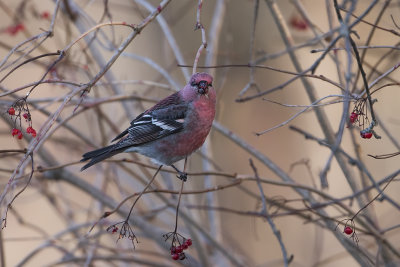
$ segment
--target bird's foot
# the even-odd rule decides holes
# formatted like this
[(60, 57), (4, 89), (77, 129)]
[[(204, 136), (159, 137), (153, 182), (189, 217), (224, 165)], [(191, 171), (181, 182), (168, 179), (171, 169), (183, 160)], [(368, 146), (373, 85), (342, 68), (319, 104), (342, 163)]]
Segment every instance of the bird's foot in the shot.
[(187, 174), (188, 173), (184, 172), (179, 171), (177, 177), (178, 178), (184, 182), (188, 181), (187, 180)]
[(188, 173), (184, 172), (181, 171), (172, 164), (171, 167), (173, 167), (178, 173), (177, 178), (178, 178), (184, 182), (188, 181), (187, 180), (187, 174)]

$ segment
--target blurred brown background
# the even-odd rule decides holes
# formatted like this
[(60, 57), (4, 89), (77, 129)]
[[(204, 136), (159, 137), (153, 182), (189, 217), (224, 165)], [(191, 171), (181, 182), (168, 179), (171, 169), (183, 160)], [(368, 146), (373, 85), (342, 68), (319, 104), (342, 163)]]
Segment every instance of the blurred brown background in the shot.
[[(284, 107), (258, 98), (244, 103), (236, 102), (238, 95), (248, 82), (250, 69), (243, 67), (204, 70), (213, 73), (218, 94), (218, 110), (216, 120), (270, 159), (299, 183), (320, 188), (319, 174), (331, 153), (328, 149), (288, 129), (288, 124), (258, 137), (255, 133), (268, 129), (287, 120), (303, 108), (299, 107)], [(13, 212), (9, 212), (6, 229), (1, 230), (6, 266), (14, 266), (30, 253), (48, 241), (84, 256), (77, 243), (86, 241), (84, 236), (93, 221), (99, 218), (104, 211), (104, 207), (82, 191), (64, 182), (48, 181), (40, 174), (35, 173), (30, 186), (13, 204)], [(282, 255), (278, 242), (267, 222), (259, 218), (223, 212), (209, 212), (202, 210), (184, 208), (186, 204), (218, 206), (241, 211), (258, 211), (262, 204), (235, 186), (209, 194), (184, 196), (182, 209), (193, 217), (224, 247), (245, 266), (282, 266)], [(138, 56), (153, 61), (168, 72), (179, 87), (185, 84), (184, 68), (178, 67), (176, 58), (159, 24), (154, 20), (129, 46), (126, 54), (120, 57), (110, 70), (115, 81), (153, 81), (171, 86), (170, 90), (128, 82), (119, 86), (124, 96), (133, 94), (157, 100), (169, 94), (176, 88)], [(290, 266), (359, 266), (332, 234), (333, 229), (324, 229), (295, 215), (274, 218), (289, 255), (295, 255)], [(215, 56), (217, 65), (246, 64), (250, 61), (249, 52), (255, 1), (245, 0), (224, 1), (222, 27), (217, 36), (208, 36), (218, 0), (204, 0), (201, 17), (209, 42), (218, 37), (219, 43)], [(7, 55), (11, 47), (49, 27), (54, 8), (53, 1), (18, 1), (2, 0), (1, 5), (1, 60)], [(112, 41), (118, 46), (131, 31), (126, 27), (104, 27), (90, 50), (82, 39), (68, 53), (66, 63), (58, 66), (55, 78), (82, 83), (88, 82), (101, 68), (93, 57), (94, 46), (106, 62), (113, 55)], [(201, 42), (201, 31), (195, 31), (197, 1), (174, 0), (160, 13), (170, 28), (186, 64), (191, 65)], [(273, 172), (236, 144), (214, 129), (209, 136), (207, 147), (203, 152), (210, 156), (222, 172), (254, 175), (248, 160), (253, 159), (261, 177), (280, 180)], [(74, 1), (81, 11), (79, 23), (72, 23), (62, 9), (56, 20), (54, 35), (30, 55), (37, 55), (62, 49), (86, 30), (100, 21), (104, 11), (104, 1)], [(79, 173), (80, 163), (67, 167), (69, 171), (100, 189), (104, 187), (108, 178), (126, 190), (125, 196), (115, 186), (106, 191), (117, 203), (131, 193), (139, 191), (144, 186), (111, 163), (103, 163), (83, 173)], [(399, 169), (399, 156), (379, 161), (366, 156), (394, 152), (396, 147), (378, 126), (375, 128), (383, 139), (357, 140), (362, 159), (376, 181)], [(83, 153), (92, 149), (64, 127), (59, 127), (42, 145), (59, 164), (78, 161)], [(271, 55), (286, 49), (265, 1), (260, 1), (255, 36), (255, 59), (264, 53)], [(43, 84), (36, 88), (29, 98), (37, 101), (38, 108), (32, 109), (33, 125), (39, 131), (48, 118), (39, 109), (55, 112), (66, 94), (71, 90), (70, 86)], [(399, 104), (400, 94), (397, 86), (385, 89), (375, 95), (378, 100), (374, 107), (380, 119), (398, 142), (400, 135)], [(80, 114), (67, 122), (98, 146), (107, 144), (115, 135), (114, 129), (105, 123), (97, 121), (98, 111), (92, 109)], [(108, 11), (114, 21), (139, 24), (148, 13), (141, 1), (108, 1)], [(41, 59), (42, 65), (30, 63), (16, 70), (0, 85), (8, 90), (39, 80), (54, 58)], [(296, 105), (310, 105), (306, 92), (299, 79), (282, 89), (264, 97), (282, 103)], [(315, 37), (308, 26), (305, 30), (298, 29), (290, 23), (293, 17), (302, 17), (292, 1), (276, 1), (289, 28), (295, 44), (302, 44)], [(168, 214), (160, 213), (154, 218), (144, 216), (153, 208), (162, 207), (162, 202), (149, 194), (142, 199), (137, 212), (152, 224), (172, 230), (174, 223), (174, 214), (171, 208)], [(399, 223), (400, 212), (386, 202), (376, 202), (368, 208), (381, 230)], [(323, 191), (336, 198), (347, 196), (352, 192), (335, 159), (328, 174), (329, 188)], [(323, 32), (329, 31), (326, 1), (303, 0), (302, 3), (313, 23)], [(294, 76), (263, 69), (255, 69), (255, 81), (261, 91), (276, 87)], [(101, 109), (121, 131), (133, 118), (124, 113), (120, 101), (101, 105)], [(65, 252), (56, 247), (42, 250), (24, 266), (47, 266), (57, 263)], [(314, 112), (310, 110), (289, 123), (324, 139)], [(2, 150), (28, 147), (28, 140), (18, 140), (10, 136), (11, 126), (2, 120), (0, 142)], [(230, 180), (214, 176), (205, 184), (203, 176), (192, 176), (185, 185), (185, 189), (199, 190), (205, 187), (228, 184)], [(289, 188), (264, 184), (265, 195), (271, 198), (300, 199), (299, 195)], [(319, 45), (310, 45), (295, 50), (303, 69), (308, 68), (321, 54), (311, 54), (309, 50), (322, 47)], [(334, 132), (337, 132), (342, 113), (342, 102), (324, 107)], [(331, 84), (315, 79), (309, 79), (319, 97), (343, 93)], [(202, 244), (209, 255), (209, 263), (215, 266), (226, 266), (232, 264), (213, 250), (205, 238), (194, 241)], [(150, 257), (142, 251), (156, 251), (161, 254), (168, 254), (148, 240), (138, 230), (140, 243), (134, 253), (143, 258)], [(398, 20), (400, 8), (398, 1), (392, 1), (391, 6), (384, 14), (378, 25), (391, 29), (395, 28), (389, 15)], [(287, 53), (281, 56), (261, 63), (279, 69), (296, 72)], [(336, 65), (327, 57), (315, 72), (338, 82)], [(386, 32), (377, 30), (370, 45), (394, 45), (399, 38)], [(123, 251), (130, 248), (130, 243), (122, 239), (115, 245), (115, 237), (105, 234), (100, 241), (103, 245)], [(376, 256), (379, 247), (372, 238), (361, 233), (359, 246)], [(98, 86), (91, 89), (89, 97), (106, 98), (116, 94), (107, 86)], [(78, 237), (71, 234), (64, 236), (61, 241), (53, 236), (74, 225), (87, 223)], [(361, 23), (355, 27), (360, 40), (353, 36), (359, 46), (364, 44), (372, 26)], [(148, 102), (126, 101), (134, 117), (153, 104)], [(188, 170), (193, 171), (204, 171), (202, 157), (197, 153), (190, 158)], [(364, 60), (373, 65), (387, 50), (370, 48)], [(0, 168), (13, 171), (21, 157), (0, 159)], [(341, 147), (354, 157), (349, 129), (345, 129)], [(395, 53), (380, 66), (380, 71), (384, 72), (399, 62), (399, 52)], [(400, 201), (398, 182), (394, 182), (384, 191), (396, 201)], [(72, 114), (79, 100), (79, 96), (60, 113), (63, 120)], [(7, 28), (19, 21), (24, 24), (25, 30), (14, 35), (8, 33)], [(387, 238), (399, 250), (399, 229), (394, 229)], [(373, 22), (382, 8), (383, 3), (379, 3), (365, 19)], [(244, 182), (241, 186), (259, 196), (256, 182)], [(359, 15), (370, 5), (370, 1), (359, 1), (354, 12)], [(8, 96), (0, 98), (3, 112), (14, 99)], [(338, 50), (342, 71), (346, 70), (346, 53)], [(1, 188), (5, 186), (11, 174), (5, 171), (1, 175)], [(35, 157), (35, 166), (49, 167), (39, 156)], [(330, 206), (327, 210), (332, 217), (342, 214)], [(167, 266), (175, 264), (166, 257), (158, 261)], [(354, 211), (360, 210), (357, 203), (345, 203)], [(295, 209), (304, 207), (300, 200), (291, 204)], [(199, 65), (203, 65), (208, 52), (204, 50)], [(108, 266), (107, 262), (95, 261), (93, 266)], [(91, 253), (97, 249), (90, 244), (85, 252)], [(160, 1), (143, 1), (156, 7)], [(180, 182), (170, 179), (176, 191)], [(299, 161), (308, 162), (309, 169), (303, 164), (292, 166)], [(179, 227), (185, 232), (185, 222), (181, 219)], [(399, 79), (398, 71), (394, 71), (390, 77)], [(138, 174), (142, 173), (135, 165), (129, 164)], [(332, 8), (331, 15), (337, 27), (337, 20)], [(43, 19), (43, 12), (49, 12), (49, 19)], [(345, 47), (342, 39), (335, 47)], [(255, 93), (256, 89), (249, 89), (247, 96)], [(16, 94), (24, 97), (26, 90), (22, 90)], [(371, 198), (377, 194), (377, 190), (371, 190)], [(352, 171), (357, 176), (358, 170), (352, 166)], [(119, 221), (118, 215), (109, 220)], [(9, 69), (1, 71), (2, 78)], [(147, 162), (144, 157), (139, 156), (140, 161)], [(186, 68), (187, 73), (191, 74), (192, 68)], [(100, 83), (111, 82), (103, 78)], [(22, 215), (23, 222), (17, 220)]]

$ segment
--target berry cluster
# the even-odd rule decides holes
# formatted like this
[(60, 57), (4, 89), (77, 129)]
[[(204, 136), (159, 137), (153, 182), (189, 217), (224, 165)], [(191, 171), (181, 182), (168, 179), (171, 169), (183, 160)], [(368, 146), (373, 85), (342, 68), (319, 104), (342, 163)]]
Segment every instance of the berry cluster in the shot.
[(172, 245), (171, 250), (171, 258), (174, 260), (184, 260), (186, 257), (185, 253), (183, 251), (189, 248), (192, 244), (192, 240), (190, 239), (184, 239), (183, 243), (181, 245), (175, 246), (177, 245)]
[[(24, 121), (28, 123), (28, 127), (26, 129), (26, 133), (31, 135), (32, 137), (36, 137), (37, 134), (36, 131), (32, 126), (31, 114), (30, 113), (25, 101), (24, 100), (20, 100), (16, 102), (8, 109), (7, 113), (8, 113), (9, 117), (10, 115), (15, 125), (11, 132), (12, 136), (17, 136), (18, 139), (22, 139), (23, 135), (22, 131), (17, 128), (22, 128), (21, 117), (25, 119), (26, 120)], [(15, 126), (18, 124), (18, 122), (20, 127)]]
[[(349, 120), (350, 124), (355, 124), (353, 123), (359, 122), (359, 125), (363, 127), (364, 127), (364, 121), (365, 119), (362, 112), (360, 111), (358, 107), (354, 109), (350, 115)], [(373, 126), (370, 126), (360, 131), (360, 136), (364, 139), (370, 139), (373, 135), (374, 131), (372, 130)], [(360, 117), (362, 117), (362, 122), (360, 121)]]
[(356, 122), (358, 118), (359, 114), (358, 113), (353, 111), (350, 116), (350, 123), (352, 124)]
[(360, 131), (360, 136), (365, 139), (370, 139), (374, 134), (375, 138), (380, 139), (380, 137), (376, 135), (376, 134), (373, 129), (375, 125), (374, 121), (372, 121), (369, 127), (366, 128)]
[(174, 232), (170, 232), (163, 235), (166, 241), (171, 238), (172, 240), (170, 249), (171, 257), (174, 260), (183, 260), (187, 257), (183, 251), (187, 249), (192, 245), (192, 241), (191, 238), (187, 239), (180, 234), (176, 232), (176, 228)]
[(12, 130), (12, 134), (13, 138), (15, 136), (17, 136), (18, 139), (22, 139), (23, 138), (23, 134), (22, 133), (19, 129), (13, 128)]
[(32, 135), (32, 137), (36, 137), (37, 134), (35, 129), (33, 127), (29, 126), (30, 127), (27, 127), (26, 131), (27, 133)]
[[(127, 221), (124, 221), (117, 223), (110, 226), (105, 230), (113, 234), (118, 232), (119, 230), (119, 235), (117, 241), (117, 243), (119, 239), (127, 238), (130, 240), (131, 240), (133, 246), (135, 249), (135, 242), (133, 241), (136, 241), (136, 243), (139, 243), (135, 234)], [(119, 224), (121, 228), (118, 227)]]

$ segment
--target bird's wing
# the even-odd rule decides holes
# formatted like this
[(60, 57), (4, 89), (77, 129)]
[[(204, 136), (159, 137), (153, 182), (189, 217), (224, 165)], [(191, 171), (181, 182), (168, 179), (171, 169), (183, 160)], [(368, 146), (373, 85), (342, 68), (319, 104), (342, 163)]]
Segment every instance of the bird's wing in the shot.
[(116, 144), (116, 149), (122, 147), (135, 146), (156, 140), (180, 131), (183, 129), (183, 125), (187, 112), (187, 105), (183, 104), (179, 105), (170, 106), (163, 108), (159, 108), (155, 110), (150, 110), (143, 113), (131, 122), (131, 126), (115, 138), (114, 140), (121, 138), (126, 135), (126, 137), (122, 139)]

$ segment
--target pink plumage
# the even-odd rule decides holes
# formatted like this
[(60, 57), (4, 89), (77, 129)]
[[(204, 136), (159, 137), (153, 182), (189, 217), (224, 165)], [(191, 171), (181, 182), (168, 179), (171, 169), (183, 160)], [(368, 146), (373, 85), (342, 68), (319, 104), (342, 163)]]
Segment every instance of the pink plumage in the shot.
[(208, 73), (194, 73), (188, 84), (181, 90), (165, 98), (152, 107), (141, 114), (132, 121), (130, 126), (116, 137), (113, 141), (119, 140), (115, 144), (86, 153), (83, 156), (82, 161), (90, 160), (90, 162), (83, 166), (81, 171), (99, 162), (116, 154), (124, 152), (137, 152), (150, 158), (155, 162), (161, 165), (170, 165), (175, 168), (172, 164), (186, 157), (201, 147), (210, 131), (215, 115), (216, 93), (212, 85), (213, 79)]

